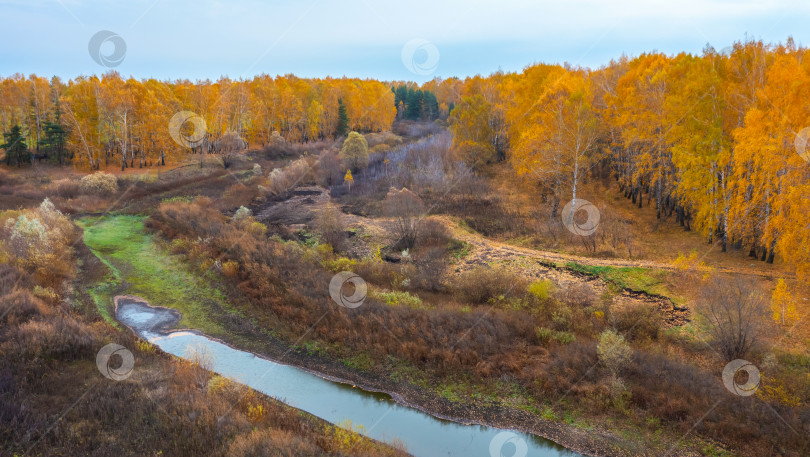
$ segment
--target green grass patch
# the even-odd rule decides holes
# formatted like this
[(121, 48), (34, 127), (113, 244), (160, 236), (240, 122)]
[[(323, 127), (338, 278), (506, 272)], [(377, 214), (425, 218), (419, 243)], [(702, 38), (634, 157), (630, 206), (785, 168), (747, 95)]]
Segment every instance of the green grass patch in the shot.
[(590, 266), (573, 262), (565, 263), (565, 267), (573, 271), (599, 277), (615, 287), (628, 290), (673, 298), (666, 285), (666, 281), (668, 272), (661, 270), (655, 270), (647, 268), (637, 267)]
[(100, 217), (84, 218), (78, 221), (84, 229), (84, 242), (113, 272), (105, 282), (93, 286), (89, 291), (104, 318), (111, 322), (114, 307), (113, 297), (118, 294), (128, 294), (142, 297), (152, 305), (173, 308), (183, 313), (179, 326), (199, 329), (210, 334), (222, 334), (225, 329), (207, 314), (213, 305), (225, 310), (232, 310), (221, 291), (211, 284), (216, 281), (192, 270), (179, 255), (173, 255), (157, 243), (142, 227), (145, 216), (131, 215), (109, 215)]
[(428, 309), (428, 306), (424, 305), (420, 297), (413, 295), (406, 291), (373, 291), (371, 295), (390, 306), (404, 306), (410, 308), (423, 310)]
[(541, 344), (546, 345), (552, 341), (554, 341), (562, 345), (568, 344), (576, 340), (575, 335), (569, 332), (555, 330), (543, 327), (538, 327), (536, 330), (537, 337)]
[(360, 371), (370, 371), (374, 366), (374, 362), (370, 355), (364, 352), (360, 352), (349, 357), (343, 359), (343, 364), (349, 368), (353, 370)]
[(448, 252), (451, 257), (456, 262), (469, 255), (471, 251), (472, 246), (468, 243), (457, 239), (451, 239), (448, 244)]

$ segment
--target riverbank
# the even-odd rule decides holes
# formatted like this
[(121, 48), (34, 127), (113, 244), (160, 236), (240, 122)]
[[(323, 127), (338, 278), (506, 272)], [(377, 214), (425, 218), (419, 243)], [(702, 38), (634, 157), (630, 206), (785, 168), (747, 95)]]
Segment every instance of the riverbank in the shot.
[[(235, 348), (239, 348), (281, 363), (297, 367), (329, 380), (356, 386), (368, 391), (387, 393), (399, 403), (436, 417), (464, 424), (476, 424), (519, 430), (549, 439), (569, 449), (588, 455), (608, 456), (649, 455), (643, 444), (621, 436), (614, 429), (571, 421), (544, 418), (539, 414), (516, 408), (510, 408), (471, 398), (452, 401), (431, 390), (404, 380), (393, 380), (389, 372), (381, 367), (360, 370), (347, 366), (346, 361), (300, 347), (291, 348), (289, 343), (266, 331), (218, 298), (213, 282), (200, 280), (188, 266), (159, 246), (143, 231), (141, 216), (114, 216), (96, 221), (84, 220), (84, 226), (90, 229), (90, 236), (84, 239), (94, 251), (121, 272), (119, 293), (126, 292), (163, 304), (166, 297), (171, 307), (182, 313), (177, 326), (196, 329)], [(141, 275), (162, 279), (173, 278), (170, 282), (150, 282)], [(700, 455), (676, 449), (671, 456)], [(199, 303), (191, 303), (196, 297), (207, 297)], [(113, 304), (113, 295), (107, 303)], [(94, 236), (103, 232), (105, 237)]]
[[(286, 403), (298, 407), (302, 401), (304, 411), (318, 415), (318, 407), (323, 412), (324, 404), (331, 402), (342, 403), (338, 398), (321, 399), (314, 410), (307, 409), (307, 400), (312, 408), (312, 399), (301, 399), (301, 395), (310, 396), (315, 392), (302, 393), (300, 386), (309, 384), (297, 374), (298, 379), (276, 378), (264, 385), (265, 371), (260, 369), (262, 376), (247, 376), (257, 359), (278, 363), (290, 370), (275, 369), (274, 376), (280, 376), (279, 371), (307, 373), (319, 379), (347, 386), (332, 393), (335, 397), (372, 395), (377, 400), (370, 403), (354, 400), (346, 400), (343, 408), (339, 408), (355, 423), (349, 412), (344, 408), (355, 409), (354, 414), (362, 416), (362, 411), (356, 411), (356, 405), (361, 404), (377, 409), (373, 414), (367, 412), (366, 417), (372, 416), (375, 420), (371, 428), (389, 425), (393, 421), (400, 433), (413, 433), (413, 429), (422, 426), (425, 434), (419, 433), (420, 439), (429, 440), (427, 432), (441, 433), (441, 437), (428, 446), (450, 446), (455, 455), (473, 455), (469, 452), (486, 453), (492, 436), (497, 434), (500, 428), (515, 428), (507, 423), (500, 424), (488, 423), (483, 417), (477, 420), (470, 417), (438, 414), (425, 403), (414, 403), (399, 392), (386, 390), (378, 383), (373, 388), (360, 378), (357, 382), (336, 375), (335, 370), (330, 370), (333, 374), (302, 367), (297, 362), (301, 362), (300, 354), (292, 353), (287, 357), (283, 354), (276, 358), (239, 349), (218, 338), (212, 338), (197, 331), (185, 329), (169, 330), (181, 318), (176, 311), (158, 306), (152, 307), (142, 298), (131, 296), (116, 296), (115, 301), (117, 318), (140, 336), (174, 354), (184, 357), (195, 357), (185, 351), (182, 340), (189, 339), (197, 342), (189, 345), (198, 350), (209, 351), (208, 342), (213, 343), (215, 352), (217, 346), (226, 346), (232, 353), (224, 360), (212, 360), (210, 369), (219, 373), (224, 364), (244, 375), (237, 377), (237, 382), (245, 383), (273, 397), (281, 389)], [(526, 441), (544, 456), (569, 456), (580, 455), (571, 450), (552, 442), (533, 438), (526, 434)], [(387, 401), (375, 394), (382, 394), (397, 404), (435, 418), (461, 425), (461, 429), (447, 425), (434, 424), (406, 411), (379, 406), (379, 402)], [(247, 366), (233, 367), (234, 360), (239, 359), (239, 354), (252, 354), (256, 359), (246, 358), (243, 363)], [(423, 444), (397, 436), (409, 450)], [(329, 388), (316, 388), (320, 396)], [(286, 391), (280, 386), (293, 384), (298, 387), (286, 387), (290, 391)], [(473, 424), (483, 426), (466, 429), (462, 427)], [(464, 450), (462, 446), (474, 446), (473, 450)], [(462, 436), (458, 442), (453, 442), (452, 437)], [(207, 353), (205, 359), (218, 358)], [(473, 443), (466, 433), (479, 441)], [(490, 430), (480, 436), (485, 427)], [(387, 424), (380, 424), (386, 418)], [(434, 455), (429, 453), (416, 455)]]

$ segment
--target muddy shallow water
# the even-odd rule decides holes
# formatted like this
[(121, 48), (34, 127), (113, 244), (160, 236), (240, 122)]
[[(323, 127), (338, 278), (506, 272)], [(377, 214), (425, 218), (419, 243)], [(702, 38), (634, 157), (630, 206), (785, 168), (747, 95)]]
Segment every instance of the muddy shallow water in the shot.
[(360, 432), (377, 440), (388, 441), (397, 440), (404, 443), (409, 453), (421, 457), (535, 457), (581, 456), (550, 441), (533, 435), (477, 425), (465, 425), (440, 419), (413, 408), (398, 404), (387, 394), (365, 391), (347, 384), (331, 381), (308, 371), (262, 358), (252, 353), (235, 349), (217, 340), (192, 331), (173, 330), (180, 318), (180, 314), (174, 310), (151, 306), (137, 297), (116, 297), (116, 316), (119, 321), (164, 351), (183, 358), (202, 357), (208, 362), (211, 370), (337, 425), (349, 419), (355, 426), (363, 424), (364, 430)]

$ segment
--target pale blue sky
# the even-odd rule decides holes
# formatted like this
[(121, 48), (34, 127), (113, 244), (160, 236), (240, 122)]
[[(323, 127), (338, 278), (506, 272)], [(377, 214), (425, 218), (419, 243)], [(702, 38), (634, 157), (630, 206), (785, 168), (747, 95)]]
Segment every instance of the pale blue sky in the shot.
[[(624, 53), (632, 56), (652, 49), (674, 54), (682, 50), (699, 53), (707, 42), (720, 49), (746, 36), (777, 43), (792, 35), (799, 44), (810, 44), (810, 2), (777, 0), (741, 1), (691, 0), (673, 1), (640, 0), (498, 1), (416, 0), (412, 1), (332, 0), (261, 1), (257, 0), (199, 0), (192, 2), (173, 0), (0, 0), (0, 76), (16, 73), (74, 77), (81, 74), (102, 74), (109, 69), (96, 63), (87, 51), (90, 38), (101, 29), (117, 33), (126, 43), (126, 57), (115, 69), (125, 76), (199, 79), (227, 75), (233, 78), (293, 73), (300, 76), (349, 76), (424, 81), (435, 76), (462, 76), (519, 70), (532, 62), (563, 62), (596, 67)], [(413, 73), (403, 63), (402, 46), (414, 39), (428, 40), (438, 52), (438, 66)], [(433, 50), (428, 48), (415, 54), (417, 63)]]

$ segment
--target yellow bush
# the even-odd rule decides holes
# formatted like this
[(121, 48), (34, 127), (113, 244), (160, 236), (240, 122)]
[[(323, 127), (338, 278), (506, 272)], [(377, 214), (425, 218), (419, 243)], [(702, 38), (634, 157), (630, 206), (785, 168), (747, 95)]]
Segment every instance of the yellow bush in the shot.
[(257, 236), (262, 236), (266, 234), (267, 228), (264, 224), (254, 221), (245, 227), (246, 230), (250, 233)]
[(338, 448), (343, 451), (356, 450), (357, 445), (364, 441), (364, 439), (360, 434), (365, 431), (365, 427), (362, 425), (355, 425), (348, 419), (331, 427), (332, 435)]
[(138, 352), (147, 353), (156, 353), (156, 349), (154, 345), (153, 345), (147, 341), (143, 340), (137, 340), (136, 343), (136, 348)]
[(238, 275), (239, 269), (239, 264), (235, 261), (230, 260), (222, 263), (222, 272), (225, 277), (230, 278), (234, 278)]
[(386, 152), (386, 151), (390, 150), (390, 146), (389, 146), (385, 144), (379, 144), (374, 146), (369, 149), (369, 153), (373, 154), (376, 153)]
[(324, 268), (332, 272), (336, 273), (342, 271), (353, 271), (356, 261), (345, 257), (337, 257), (339, 258), (324, 260), (322, 264)]
[(254, 423), (260, 422), (264, 417), (267, 411), (262, 404), (249, 404), (247, 410), (247, 416), (250, 421)]
[(227, 378), (218, 375), (214, 375), (209, 381), (207, 385), (207, 389), (210, 394), (215, 394), (229, 390), (233, 388), (234, 386), (233, 382)]
[(761, 383), (756, 392), (756, 396), (764, 400), (778, 403), (790, 407), (798, 407), (801, 403), (801, 399), (792, 392), (790, 388), (786, 387), (783, 383), (775, 379), (763, 375), (761, 379)]
[(544, 300), (550, 297), (552, 293), (556, 290), (555, 284), (549, 280), (546, 279), (542, 280), (536, 281), (529, 285), (528, 292), (535, 297), (539, 299)]

